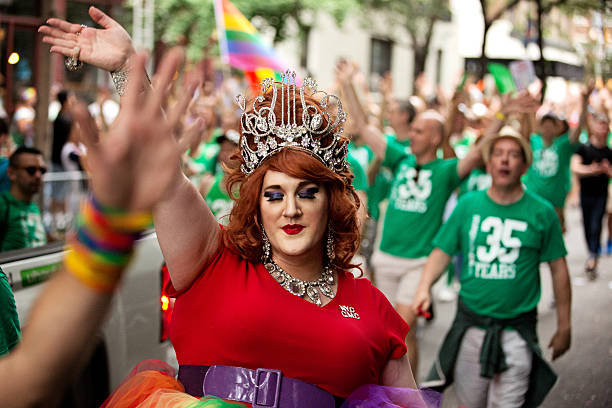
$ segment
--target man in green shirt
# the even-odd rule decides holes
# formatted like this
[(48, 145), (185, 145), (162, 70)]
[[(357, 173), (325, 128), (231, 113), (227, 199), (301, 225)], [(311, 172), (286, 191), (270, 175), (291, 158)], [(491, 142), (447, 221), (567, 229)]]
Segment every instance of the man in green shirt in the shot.
[(394, 175), (384, 219), (380, 242), (372, 257), (371, 262), (376, 274), (377, 286), (395, 305), (398, 312), (412, 328), (407, 338), (408, 353), (414, 372), (418, 364), (418, 348), (416, 336), (416, 316), (410, 307), (415, 293), (419, 275), (427, 257), (432, 250), (432, 240), (442, 223), (446, 203), (452, 193), (480, 160), (479, 150), (474, 149), (462, 159), (450, 159), (446, 160), (437, 158), (437, 151), (444, 138), (444, 128), (443, 117), (432, 111), (427, 111), (415, 117), (410, 130), (411, 154), (407, 154), (402, 146), (388, 139), (371, 137), (372, 148), (379, 157), (384, 158), (382, 164), (392, 169)]
[(383, 159), (382, 164), (392, 169), (393, 178), (379, 246), (372, 256), (371, 263), (376, 273), (377, 285), (396, 306), (397, 310), (413, 329), (409, 333), (407, 340), (410, 362), (415, 372), (418, 361), (418, 352), (414, 325), (416, 318), (410, 307), (416, 288), (416, 282), (425, 260), (431, 249), (431, 240), (441, 224), (446, 202), (453, 191), (477, 163), (480, 156), (476, 148), (460, 161), (456, 159), (444, 160), (437, 158), (437, 151), (444, 138), (444, 119), (435, 111), (426, 111), (415, 118), (409, 129), (408, 135), (412, 153), (408, 153), (403, 145), (393, 139), (384, 137), (378, 129), (372, 126), (363, 126), (362, 135), (377, 156)]
[(537, 307), (541, 295), (539, 269), (540, 262), (549, 262), (557, 308), (557, 330), (548, 346), (553, 348), (553, 360), (569, 350), (571, 334), (570, 312), (571, 306), (571, 290), (565, 257), (566, 252), (559, 221), (551, 205), (540, 197), (522, 188), (521, 178), (531, 163), (531, 150), (526, 141), (512, 128), (506, 126), (488, 143), (483, 146), (483, 154), (493, 183), (488, 190), (469, 193), (461, 199), (449, 219), (435, 237), (433, 250), (427, 260), (412, 307), (415, 312), (427, 308), (431, 301), (430, 290), (437, 277), (443, 272), (454, 254), (461, 251), (463, 259), (457, 316), (442, 346), (438, 360), (428, 379), (446, 379), (444, 387), (455, 380), (458, 404), (475, 408), (489, 406), (518, 407), (539, 405), (556, 380), (556, 376), (542, 358), (536, 335)]
[(41, 246), (46, 244), (46, 235), (38, 206), (33, 200), (35, 194), (39, 193), (42, 187), (42, 176), (47, 170), (41, 153), (37, 148), (20, 147), (10, 157), (7, 173), (12, 185), (10, 190), (0, 195), (0, 251)]
[(571, 157), (578, 147), (578, 138), (582, 125), (570, 130), (560, 129), (563, 124), (563, 120), (550, 111), (540, 119), (539, 126), (540, 133), (533, 133), (530, 137), (530, 143), (533, 154), (533, 162), (523, 179), (526, 188), (548, 201), (553, 205), (561, 223), (562, 229), (564, 229), (564, 211), (565, 201), (571, 185), (570, 170)]

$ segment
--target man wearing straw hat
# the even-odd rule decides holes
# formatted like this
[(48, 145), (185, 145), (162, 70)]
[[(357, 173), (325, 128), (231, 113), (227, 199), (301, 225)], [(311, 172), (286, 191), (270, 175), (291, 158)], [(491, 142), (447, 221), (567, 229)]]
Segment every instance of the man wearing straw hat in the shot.
[(431, 301), (430, 287), (445, 269), (452, 256), (458, 252), (464, 254), (457, 314), (428, 378), (443, 386), (455, 382), (459, 405), (473, 408), (489, 406), (518, 407), (538, 406), (556, 381), (556, 375), (545, 361), (539, 348), (536, 330), (537, 306), (541, 294), (539, 268), (540, 262), (548, 262), (551, 270), (554, 294), (557, 305), (557, 330), (549, 344), (554, 360), (570, 348), (571, 330), (570, 313), (571, 291), (565, 258), (566, 252), (559, 221), (553, 208), (548, 202), (523, 189), (521, 178), (532, 162), (532, 153), (529, 145), (513, 127), (505, 126), (482, 147), (488, 173), (492, 176), (492, 185), (488, 190), (469, 193), (460, 200), (453, 213), (434, 239), (434, 249), (427, 260), (413, 304), (414, 311), (426, 309)]

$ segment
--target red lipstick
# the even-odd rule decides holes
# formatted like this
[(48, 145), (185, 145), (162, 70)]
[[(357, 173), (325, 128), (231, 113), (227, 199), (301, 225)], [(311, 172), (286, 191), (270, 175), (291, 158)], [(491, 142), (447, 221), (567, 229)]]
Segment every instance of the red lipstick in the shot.
[(289, 235), (295, 235), (301, 232), (305, 227), (301, 225), (297, 224), (289, 224), (282, 227), (282, 228), (285, 233)]

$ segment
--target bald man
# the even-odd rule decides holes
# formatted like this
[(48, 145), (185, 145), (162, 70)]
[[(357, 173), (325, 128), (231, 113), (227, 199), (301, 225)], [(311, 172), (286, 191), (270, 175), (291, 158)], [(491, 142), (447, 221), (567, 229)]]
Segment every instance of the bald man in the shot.
[(372, 256), (371, 263), (375, 271), (377, 287), (392, 301), (398, 312), (412, 328), (406, 340), (411, 365), (416, 376), (418, 361), (418, 347), (416, 339), (416, 315), (412, 312), (411, 306), (425, 261), (433, 248), (432, 240), (442, 224), (445, 205), (449, 197), (462, 181), (481, 160), (479, 149), (473, 149), (462, 159), (438, 159), (437, 152), (444, 140), (445, 129), (443, 116), (432, 110), (419, 114), (411, 124), (408, 134), (411, 153), (407, 153), (404, 146), (393, 140), (381, 136), (376, 128), (368, 126), (363, 129), (362, 135), (377, 156), (383, 159), (383, 165), (393, 170), (393, 181), (386, 211), (384, 216), (382, 233), (380, 241)]

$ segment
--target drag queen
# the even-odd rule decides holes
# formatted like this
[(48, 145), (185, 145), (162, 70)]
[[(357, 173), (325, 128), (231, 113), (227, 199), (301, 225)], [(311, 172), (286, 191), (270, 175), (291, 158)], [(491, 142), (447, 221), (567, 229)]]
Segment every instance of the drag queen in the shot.
[[(359, 203), (346, 162), (347, 140), (341, 133), (345, 115), (338, 97), (319, 92), (314, 81), (306, 78), (299, 87), (292, 72), (286, 72), (281, 82), (263, 81), (260, 94), (251, 102), (240, 96), (236, 99), (242, 111), (240, 144), (227, 178), (227, 190), (235, 201), (227, 227), (221, 228), (192, 183), (182, 174), (177, 160), (171, 187), (153, 207), (154, 226), (172, 279), (167, 291), (177, 298), (169, 334), (179, 361), (178, 382), (169, 370), (146, 363), (144, 368), (132, 374), (106, 402), (106, 407), (131, 406), (219, 406), (245, 404), (255, 407), (306, 408), (362, 407), (377, 406), (385, 401), (399, 407), (424, 407), (439, 403), (429, 401), (429, 394), (418, 391), (406, 355), (405, 337), (409, 328), (381, 293), (365, 279), (356, 279), (346, 271), (355, 266), (350, 263), (359, 245), (357, 214)], [(92, 7), (89, 14), (103, 29), (85, 27), (52, 18), (39, 30), (45, 34), (43, 41), (52, 44), (51, 51), (66, 55), (68, 69), (77, 69), (84, 61), (110, 71), (120, 96), (124, 92), (135, 57), (128, 34), (114, 20)], [(138, 122), (136, 117), (122, 119)], [(92, 169), (94, 184), (97, 175)]]

